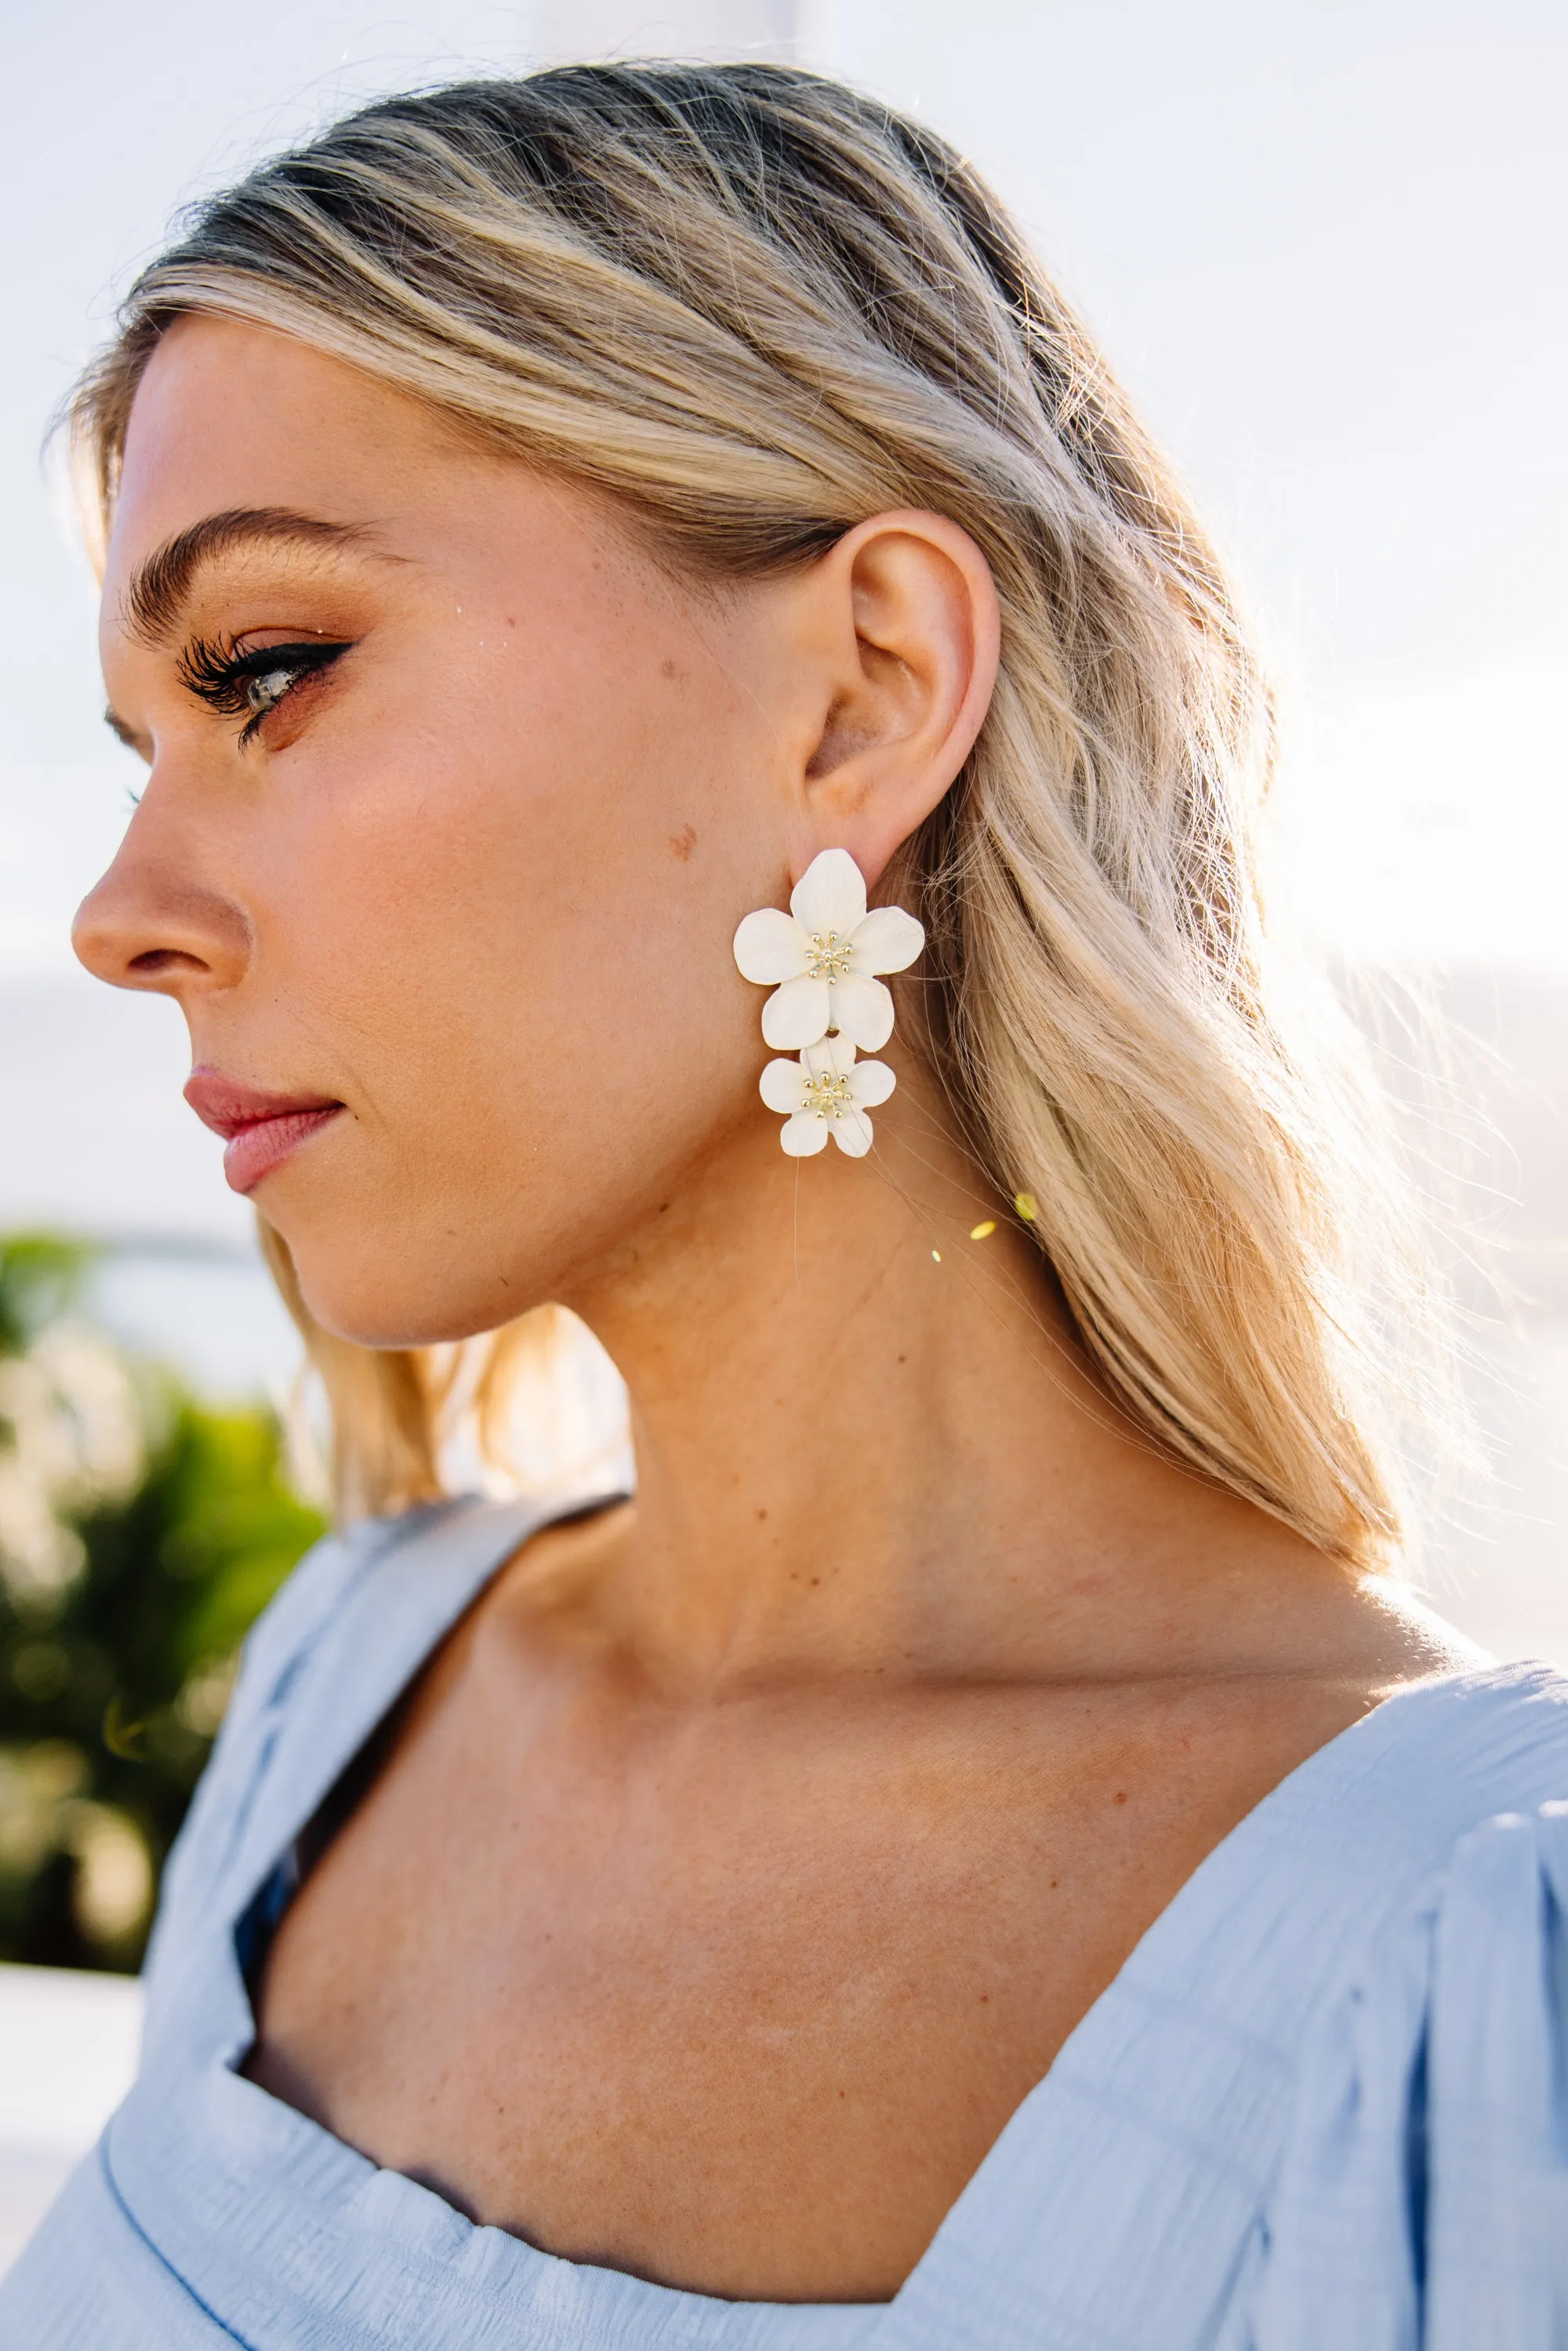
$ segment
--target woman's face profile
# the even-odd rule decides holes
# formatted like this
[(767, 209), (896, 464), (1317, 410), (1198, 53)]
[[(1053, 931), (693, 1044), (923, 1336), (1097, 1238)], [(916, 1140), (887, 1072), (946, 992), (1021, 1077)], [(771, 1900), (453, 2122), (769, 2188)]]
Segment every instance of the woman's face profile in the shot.
[(728, 943), (740, 914), (779, 899), (817, 845), (799, 789), (833, 694), (801, 656), (816, 619), (787, 584), (686, 589), (591, 494), (455, 436), (432, 411), (279, 333), (187, 319), (165, 336), (136, 394), (105, 582), (101, 645), (112, 718), (152, 768), (120, 853), (78, 917), (78, 952), (104, 978), (176, 996), (191, 1026), (196, 1106), (232, 1123), (249, 1088), (302, 1106), (301, 1142), (280, 1160), (253, 1135), (230, 1145), (230, 1181), (256, 1194), (293, 1253), (308, 1302), (330, 1329), (371, 1343), (425, 1342), (487, 1328), (549, 1295), (658, 1213), (690, 1161), (741, 1121), (778, 1156), (772, 1122), (757, 1111), (756, 998), (733, 969)]

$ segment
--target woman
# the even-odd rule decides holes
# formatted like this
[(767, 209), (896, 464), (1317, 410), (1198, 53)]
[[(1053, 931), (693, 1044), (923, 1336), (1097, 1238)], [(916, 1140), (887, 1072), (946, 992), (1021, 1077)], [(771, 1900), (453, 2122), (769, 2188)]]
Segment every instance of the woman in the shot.
[[(105, 980), (175, 996), (193, 1031), (192, 1106), (221, 1134), (333, 1399), (346, 1531), (305, 1563), (260, 1626), (162, 1898), (141, 2081), (0, 2294), (8, 2346), (930, 2346), (1531, 2347), (1568, 2342), (1568, 2181), (1563, 2125), (1568, 1687), (1545, 1669), (1492, 1669), (1402, 1589), (1387, 1331), (1406, 1261), (1354, 1083), (1293, 1012), (1257, 898), (1250, 828), (1269, 762), (1267, 695), (1214, 556), (1083, 333), (975, 175), (927, 132), (799, 72), (668, 67), (577, 68), (378, 104), (214, 202), (142, 280), (75, 411), (108, 527), (102, 637), (113, 724), (151, 767), (121, 855), (80, 913), (78, 951)], [(636, 1499), (586, 1484), (544, 1506), (439, 1498), (442, 1395), (499, 1391), (506, 1358), (563, 1306), (597, 1332), (630, 1385)]]

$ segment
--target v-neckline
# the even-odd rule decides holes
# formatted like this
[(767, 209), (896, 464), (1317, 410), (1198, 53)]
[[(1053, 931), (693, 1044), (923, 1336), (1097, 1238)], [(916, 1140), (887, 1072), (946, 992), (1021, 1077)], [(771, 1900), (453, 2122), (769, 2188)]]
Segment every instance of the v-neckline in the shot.
[[(1217, 1885), (1242, 1886), (1267, 1849), (1288, 1837), (1292, 1817), (1354, 1758), (1368, 1762), (1413, 1711), (1448, 1693), (1500, 1677), (1500, 1669), (1487, 1668), (1407, 1684), (1381, 1700), (1295, 1765), (1212, 1847), (1162, 1908), (999, 2131), (893, 2298), (878, 2304), (763, 2303), (716, 2296), (557, 2255), (510, 2231), (494, 2231), (532, 2262), (562, 2263), (580, 2282), (612, 2281), (617, 2298), (630, 2291), (647, 2297), (648, 2306), (706, 2316), (701, 2340), (722, 2351), (722, 2314), (818, 2314), (843, 2320), (856, 2346), (882, 2346), (885, 2332), (934, 2351), (940, 2336), (907, 2329), (936, 2273), (947, 2266), (1019, 2143), (1040, 2119), (1087, 2043), (1113, 2035), (1137, 1982), (1160, 1977), (1167, 1954), (1178, 1949), (1190, 1917), (1208, 1906)], [(365, 1576), (378, 1582), (392, 1568), (426, 1601), (395, 1624), (384, 1675), (374, 1682), (374, 1712), (356, 1708), (352, 1733), (325, 1742), (326, 1762), (288, 1802), (287, 1823), (268, 1823), (265, 1796), (256, 1804), (234, 1857), (220, 1916), (230, 2003), (254, 2040), (256, 2022), (235, 1939), (247, 1909), (341, 1777), (403, 1698), (430, 1657), (525, 1541), (601, 1499), (608, 1506), (623, 1496), (582, 1497), (542, 1514), (526, 1506), (460, 1501), (427, 1513), (388, 1551), (378, 1548), (365, 1563)], [(327, 1711), (332, 1682), (330, 1650), (348, 1637), (355, 1611), (352, 1593), (344, 1595), (310, 1656), (314, 1686), (296, 1702)], [(364, 2164), (370, 2162), (310, 2118), (236, 2074), (244, 2048), (235, 2048), (224, 2061), (227, 2070), (306, 2134)], [(492, 1531), (448, 1577), (443, 1593), (419, 1588), (431, 1571), (430, 1551), (469, 1550), (460, 1538), (485, 1526)], [(429, 2197), (461, 2231), (479, 2229), (431, 2190), (397, 2174), (413, 2197)], [(746, 2351), (763, 2351), (766, 2338), (748, 2332)]]

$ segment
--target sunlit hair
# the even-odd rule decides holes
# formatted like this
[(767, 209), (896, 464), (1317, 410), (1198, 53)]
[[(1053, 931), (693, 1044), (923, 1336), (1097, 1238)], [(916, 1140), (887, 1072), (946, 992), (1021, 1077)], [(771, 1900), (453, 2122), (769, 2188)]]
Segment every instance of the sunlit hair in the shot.
[[(493, 443), (610, 494), (692, 575), (745, 578), (811, 559), (862, 519), (892, 507), (935, 508), (969, 531), (994, 570), (1004, 621), (1001, 671), (990, 713), (961, 776), (911, 845), (903, 883), (931, 940), (915, 1006), (957, 1121), (992, 1186), (1021, 1207), (1108, 1386), (1158, 1444), (1353, 1564), (1388, 1561), (1402, 1542), (1392, 1404), (1423, 1404), (1407, 1329), (1425, 1310), (1421, 1268), (1370, 1096), (1265, 932), (1252, 837), (1271, 761), (1270, 700), (1216, 555), (1090, 339), (977, 174), (931, 132), (838, 84), (781, 67), (656, 64), (580, 67), (390, 99), (366, 108), (207, 205), (130, 294), (119, 338), (83, 381), (72, 415), (108, 517), (137, 381), (170, 322), (193, 312), (271, 326), (422, 399)], [(268, 1255), (330, 1395), (343, 1504), (377, 1510), (433, 1493), (451, 1354), (365, 1352), (314, 1329), (276, 1235)]]

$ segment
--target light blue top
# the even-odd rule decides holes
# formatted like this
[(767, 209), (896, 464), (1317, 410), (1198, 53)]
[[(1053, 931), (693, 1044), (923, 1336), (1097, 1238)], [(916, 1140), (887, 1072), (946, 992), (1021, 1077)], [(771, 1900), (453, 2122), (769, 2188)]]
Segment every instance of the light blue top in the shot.
[(1399, 1694), (1316, 1753), (1255, 1809), (1192, 1876), (1007, 2126), (898, 2296), (885, 2306), (727, 2303), (550, 2256), (495, 2228), (473, 2226), (432, 2191), (376, 2166), (235, 2073), (254, 2032), (235, 1936), (302, 1825), (434, 1644), (534, 1522), (523, 1509), (469, 1501), (361, 1530), (312, 1553), (251, 1637), (236, 1697), (171, 1869), (151, 1962), (141, 2077), (0, 2291), (2, 2351), (1563, 2351), (1568, 2345), (1568, 1681), (1537, 1666), (1474, 1672)]

